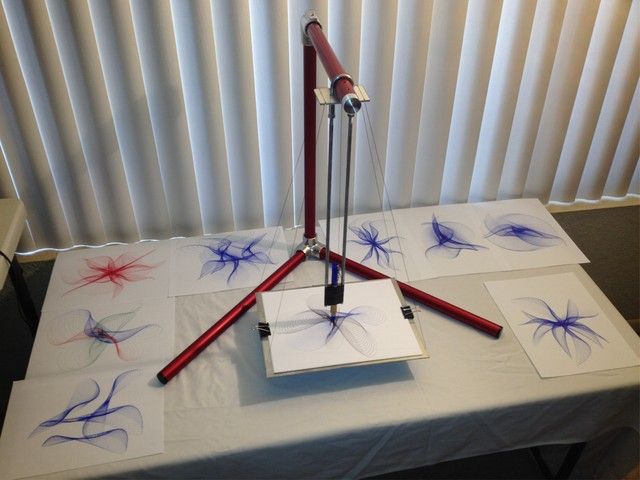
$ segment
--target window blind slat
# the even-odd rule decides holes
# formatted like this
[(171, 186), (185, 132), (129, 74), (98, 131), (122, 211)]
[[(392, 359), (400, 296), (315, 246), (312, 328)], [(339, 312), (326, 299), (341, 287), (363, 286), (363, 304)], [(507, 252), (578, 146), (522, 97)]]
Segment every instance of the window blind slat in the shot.
[(496, 41), (495, 54), (487, 91), (487, 96), (481, 124), (469, 196), (469, 201), (478, 201), (496, 198), (513, 118), (535, 11), (535, 3), (528, 0), (504, 2)]
[(552, 200), (566, 202), (575, 201), (577, 191), (602, 105), (616, 55), (629, 11), (630, 3), (613, 0), (603, 0), (598, 11), (587, 53), (584, 66), (563, 144), (551, 195)]
[(598, 0), (569, 0), (551, 74), (534, 146), (524, 191), (524, 197), (536, 196), (546, 203), (549, 198), (577, 92), (598, 8)]
[(128, 9), (124, 12), (121, 5), (100, 0), (90, 0), (89, 5), (91, 21), (95, 33), (99, 56), (118, 141), (137, 224), (142, 238), (152, 238), (171, 230), (169, 217), (148, 116), (148, 110), (136, 50), (132, 48), (133, 32)]
[(565, 0), (538, 0), (533, 25), (517, 101), (498, 192), (498, 199), (522, 197), (536, 138), (555, 56), (567, 4)]
[(143, 0), (130, 3), (130, 7), (145, 94), (162, 183), (166, 198), (173, 235), (189, 235), (202, 233), (200, 209), (195, 186), (195, 177), (188, 140), (183, 101), (179, 78), (174, 38), (169, 6), (166, 2), (157, 2)]
[(467, 202), (480, 130), (480, 125), (485, 102), (497, 34), (502, 2), (494, 0), (470, 1), (468, 9), (453, 107), (449, 137), (447, 147), (440, 202), (445, 203)]
[[(366, 111), (361, 113), (356, 125), (354, 173), (354, 212), (380, 211), (382, 201), (378, 192), (383, 191), (383, 178), (385, 169), (390, 96), (397, 8), (397, 2), (393, 0), (363, 0), (362, 9), (358, 82), (364, 86), (371, 98), (371, 102), (365, 105)], [(369, 138), (367, 141), (367, 129), (369, 129)], [(371, 126), (366, 125), (370, 119)], [(376, 52), (375, 56), (370, 52)]]
[(257, 131), (260, 151), (262, 190), (266, 225), (271, 226), (284, 223), (290, 227), (293, 223), (293, 197), (289, 187), (292, 177), (290, 132), (291, 126), (291, 114), (288, 95), (289, 89), (287, 11), (286, 1), (280, 0), (268, 3), (260, 0), (251, 0), (250, 5), (251, 34), (253, 47), (253, 59), (257, 123)]
[(433, 1), (411, 0), (400, 0), (398, 8), (393, 69), (390, 97), (390, 107), (385, 172), (386, 185), (389, 191), (385, 193), (394, 208), (409, 207), (411, 202), (411, 185), (415, 166), (419, 124), (428, 49), (429, 31), (431, 24)]
[(423, 87), (423, 96), (420, 119), (420, 127), (417, 145), (415, 170), (412, 188), (412, 205), (430, 205), (439, 203), (454, 99), (459, 67), (460, 57), (468, 4), (466, 0), (435, 0), (433, 10), (425, 79)]
[(637, 112), (640, 112), (640, 80), (638, 80), (632, 101), (629, 107), (626, 120), (615, 152), (612, 164), (605, 187), (605, 195), (619, 197), (627, 194), (634, 170), (637, 168), (638, 158), (640, 154), (640, 117)]
[(235, 225), (236, 229), (245, 229), (264, 225), (264, 217), (257, 131), (254, 82), (251, 74), (253, 67), (251, 56), (252, 44), (248, 16), (248, 0), (211, 0), (217, 64), (225, 67), (218, 70), (225, 139), (228, 159)]
[(625, 121), (628, 109), (640, 71), (640, 59), (638, 55), (640, 48), (640, 2), (636, 1), (631, 4), (624, 31), (616, 57), (609, 82), (586, 161), (577, 196), (583, 198), (594, 200), (599, 199), (603, 193), (607, 175), (610, 170), (617, 146)]

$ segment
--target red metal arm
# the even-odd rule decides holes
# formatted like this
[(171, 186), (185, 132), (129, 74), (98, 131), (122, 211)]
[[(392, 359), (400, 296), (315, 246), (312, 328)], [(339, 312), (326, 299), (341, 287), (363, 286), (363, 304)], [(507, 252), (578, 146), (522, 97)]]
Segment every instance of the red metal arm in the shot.
[(304, 201), (305, 229), (304, 236), (308, 239), (316, 238), (316, 154), (315, 150), (316, 146), (316, 99), (314, 93), (316, 78), (316, 54), (313, 47), (304, 45), (303, 50), (304, 124)]
[(166, 384), (170, 380), (178, 373), (192, 360), (237, 320), (256, 303), (256, 293), (271, 290), (300, 264), (305, 260), (305, 254), (298, 249), (293, 256), (221, 318), (158, 373), (157, 378), (162, 384)]
[[(420, 290), (408, 284), (398, 281), (398, 284), (403, 294), (429, 307), (439, 311), (450, 317), (467, 324), (492, 336), (498, 338), (500, 335), (503, 327), (454, 305)], [(358, 275), (372, 279), (378, 279), (391, 278), (383, 274), (347, 258), (346, 261), (346, 269)], [(330, 252), (330, 258), (332, 262), (342, 262), (342, 257), (334, 252)], [(321, 250), (321, 259), (326, 255), (326, 249)]]
[(353, 86), (353, 82), (336, 56), (324, 34), (321, 25), (317, 22), (311, 22), (306, 27), (306, 33), (310, 40), (332, 84), (334, 96), (344, 107), (348, 114), (355, 114), (360, 108), (360, 102), (355, 93)]

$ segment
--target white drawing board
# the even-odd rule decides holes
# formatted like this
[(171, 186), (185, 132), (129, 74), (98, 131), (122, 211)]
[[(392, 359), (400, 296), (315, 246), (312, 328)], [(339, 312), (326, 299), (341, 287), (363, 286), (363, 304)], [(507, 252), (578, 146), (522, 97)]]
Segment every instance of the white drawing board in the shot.
[(125, 303), (150, 298), (166, 298), (168, 293), (170, 241), (160, 241), (126, 245), (117, 245), (91, 249), (75, 250), (61, 253), (57, 256), (42, 311), (111, 303)]
[(565, 273), (536, 277), (488, 282), (485, 285), (526, 353), (541, 377), (551, 377), (599, 371), (638, 365), (638, 357), (573, 273)]
[(118, 303), (75, 308), (58, 311), (45, 311), (41, 317), (28, 368), (26, 378), (30, 378), (72, 372), (92, 372), (106, 369), (121, 368), (153, 362), (157, 363), (169, 360), (173, 356), (174, 345), (175, 298), (166, 298), (123, 304)]
[(424, 356), (410, 323), (402, 314), (400, 300), (391, 279), (345, 284), (344, 304), (339, 305), (336, 317), (332, 319), (328, 308), (323, 305), (323, 286), (263, 293), (261, 299), (265, 321), (269, 323), (271, 334), (268, 338), (274, 374), (343, 365), (348, 365), (389, 359), (416, 358)]
[(188, 295), (257, 286), (289, 258), (289, 246), (285, 238), (282, 227), (270, 227), (272, 228), (250, 230), (174, 240), (171, 267), (170, 296)]
[(125, 369), (100, 373), (50, 377), (14, 382), (0, 441), (0, 471), (3, 477), (9, 479), (55, 472), (160, 453), (164, 450), (164, 391), (155, 378), (156, 369)]

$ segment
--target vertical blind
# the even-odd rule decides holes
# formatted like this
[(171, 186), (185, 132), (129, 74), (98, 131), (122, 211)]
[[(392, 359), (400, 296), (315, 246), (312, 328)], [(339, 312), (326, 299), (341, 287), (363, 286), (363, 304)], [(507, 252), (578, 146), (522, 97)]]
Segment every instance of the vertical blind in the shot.
[[(270, 0), (2, 0), (0, 15), (0, 196), (22, 198), (28, 210), (28, 233), (23, 249), (171, 237), (298, 222), (303, 199), (302, 144), (303, 140), (301, 15), (314, 8), (339, 58), (357, 82), (365, 86), (372, 100), (356, 119), (351, 197), (354, 213), (380, 209), (379, 186), (384, 186), (388, 205), (398, 208), (431, 204), (527, 197), (566, 202), (639, 193), (640, 89), (640, 0)], [(318, 108), (318, 216), (325, 215), (327, 133)], [(334, 153), (345, 156), (346, 120), (337, 118)], [(319, 67), (317, 84), (327, 85), (326, 75)], [(344, 178), (336, 169), (336, 190)]]

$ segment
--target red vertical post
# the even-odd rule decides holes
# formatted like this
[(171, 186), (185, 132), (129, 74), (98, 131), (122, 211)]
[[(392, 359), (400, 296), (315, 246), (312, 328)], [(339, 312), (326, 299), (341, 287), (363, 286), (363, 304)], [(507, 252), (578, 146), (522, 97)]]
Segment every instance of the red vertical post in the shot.
[(304, 153), (305, 157), (304, 166), (304, 202), (305, 228), (304, 237), (308, 239), (316, 237), (316, 214), (315, 210), (316, 206), (316, 158), (315, 154), (316, 134), (316, 101), (314, 91), (316, 83), (316, 53), (313, 46), (303, 45), (303, 71), (304, 107)]

